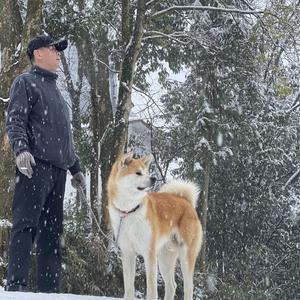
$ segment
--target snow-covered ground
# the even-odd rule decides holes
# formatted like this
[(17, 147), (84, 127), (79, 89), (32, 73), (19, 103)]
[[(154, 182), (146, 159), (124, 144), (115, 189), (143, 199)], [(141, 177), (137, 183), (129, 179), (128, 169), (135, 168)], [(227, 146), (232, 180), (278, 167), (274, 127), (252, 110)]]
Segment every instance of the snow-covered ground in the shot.
[(65, 294), (53, 294), (35, 293), (25, 292), (27, 293), (15, 292), (6, 292), (2, 290), (0, 290), (0, 299), (3, 300), (117, 300), (117, 298), (104, 297), (92, 296), (79, 295)]

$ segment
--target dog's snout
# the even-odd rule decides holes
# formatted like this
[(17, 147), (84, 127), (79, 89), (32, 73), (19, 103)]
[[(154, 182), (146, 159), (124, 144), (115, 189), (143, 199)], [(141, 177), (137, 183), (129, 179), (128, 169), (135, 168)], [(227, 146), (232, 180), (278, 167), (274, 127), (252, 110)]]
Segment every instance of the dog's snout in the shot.
[(156, 181), (156, 178), (154, 177), (150, 177), (151, 182), (153, 185)]

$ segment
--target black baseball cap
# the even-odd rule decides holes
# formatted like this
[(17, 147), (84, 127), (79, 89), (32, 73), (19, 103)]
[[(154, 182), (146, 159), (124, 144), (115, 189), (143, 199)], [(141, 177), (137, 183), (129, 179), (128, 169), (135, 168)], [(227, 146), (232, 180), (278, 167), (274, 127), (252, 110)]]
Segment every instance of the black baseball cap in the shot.
[(54, 40), (51, 36), (45, 35), (39, 35), (41, 36), (37, 36), (30, 40), (30, 41), (27, 48), (27, 54), (30, 60), (33, 58), (33, 54), (34, 50), (44, 47), (47, 47), (52, 45), (55, 46), (56, 50), (60, 52), (66, 49), (68, 45), (68, 41), (64, 39), (60, 40)]

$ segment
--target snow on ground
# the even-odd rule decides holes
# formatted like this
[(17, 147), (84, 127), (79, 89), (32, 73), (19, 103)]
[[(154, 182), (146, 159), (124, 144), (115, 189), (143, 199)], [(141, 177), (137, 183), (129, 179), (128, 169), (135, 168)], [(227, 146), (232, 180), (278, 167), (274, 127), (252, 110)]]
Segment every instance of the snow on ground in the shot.
[(15, 292), (6, 292), (2, 290), (0, 290), (0, 299), (3, 300), (117, 300), (117, 298), (104, 297), (92, 296), (79, 295), (67, 294), (53, 294), (35, 293), (25, 292), (27, 293)]

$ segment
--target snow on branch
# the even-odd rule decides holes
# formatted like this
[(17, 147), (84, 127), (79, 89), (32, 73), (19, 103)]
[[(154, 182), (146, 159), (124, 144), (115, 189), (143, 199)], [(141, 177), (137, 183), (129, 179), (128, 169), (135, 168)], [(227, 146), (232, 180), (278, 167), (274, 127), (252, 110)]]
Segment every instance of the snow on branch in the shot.
[(294, 102), (291, 108), (287, 110), (287, 113), (290, 113), (296, 109), (300, 106), (300, 93), (299, 93), (294, 101)]
[(289, 109), (288, 108), (287, 113), (290, 113), (295, 110), (300, 106), (300, 103), (297, 103), (297, 104), (293, 106)]
[(199, 10), (206, 11), (206, 10), (230, 13), (247, 14), (261, 14), (265, 12), (265, 11), (246, 10), (234, 9), (217, 7), (207, 6), (173, 6), (157, 12), (152, 15), (152, 17), (157, 17), (166, 14), (175, 10)]
[(12, 227), (12, 225), (10, 221), (6, 219), (0, 219), (0, 228), (5, 228)]
[(0, 97), (0, 100), (4, 102), (8, 102), (9, 100), (9, 98), (4, 98)]
[(104, 62), (98, 59), (95, 60), (99, 62), (102, 64), (110, 71), (114, 73), (119, 73), (119, 71), (117, 71), (113, 69), (112, 69)]
[(127, 84), (126, 83), (126, 82), (121, 81), (121, 85), (128, 91), (126, 92), (131, 92)]
[(300, 171), (300, 169), (298, 169), (287, 181), (284, 186), (284, 190), (290, 183), (292, 183), (295, 178), (299, 175)]
[(175, 41), (181, 44), (182, 44), (186, 45), (187, 43), (180, 40), (176, 37), (187, 37), (187, 34), (183, 33), (181, 34), (175, 33), (171, 34), (167, 34), (157, 31), (148, 31), (146, 34), (148, 35), (142, 39), (144, 40), (158, 38), (160, 38), (165, 37)]
[(146, 5), (147, 7), (151, 5), (157, 1), (155, 0), (151, 0), (147, 2)]

